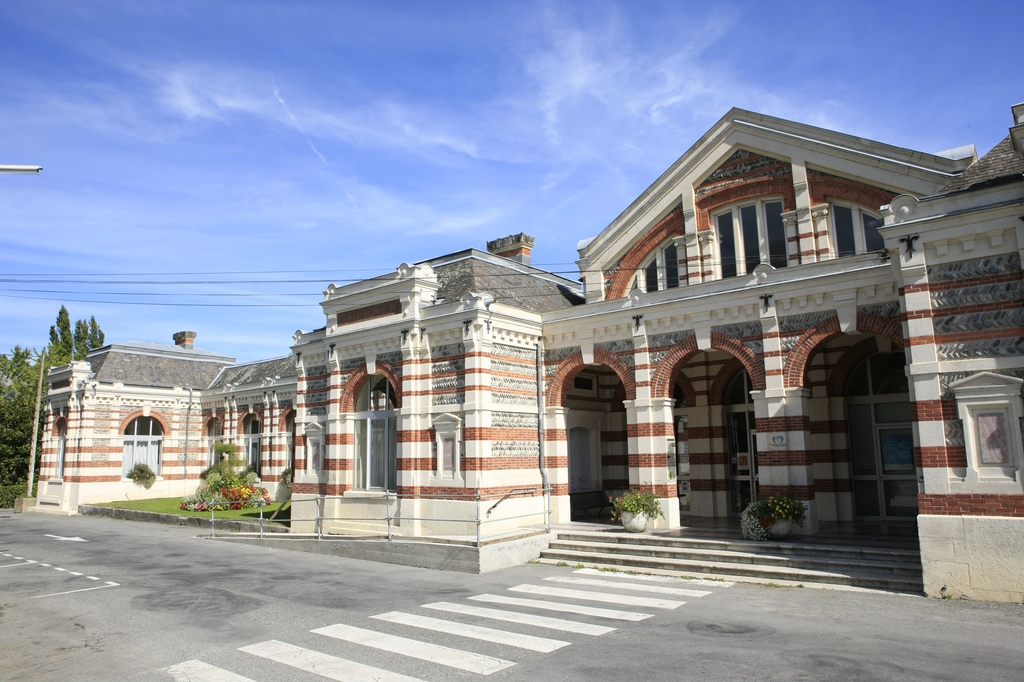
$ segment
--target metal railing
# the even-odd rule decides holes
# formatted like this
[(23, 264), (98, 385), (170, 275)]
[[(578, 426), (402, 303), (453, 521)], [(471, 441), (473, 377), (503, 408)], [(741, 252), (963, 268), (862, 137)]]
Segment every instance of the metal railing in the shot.
[[(268, 522), (262, 505), (259, 509), (259, 532), (232, 532), (231, 536), (257, 536), (261, 538), (315, 538), (319, 541), (327, 540), (325, 536), (342, 534), (325, 532), (325, 522), (385, 523), (388, 543), (394, 540), (396, 527), (401, 528), (404, 522), (440, 524), (461, 524), (473, 529), (472, 533), (455, 535), (458, 537), (472, 537), (474, 546), (479, 547), (486, 541), (506, 535), (514, 529), (486, 535), (483, 530), (488, 524), (505, 523), (540, 516), (546, 532), (551, 532), (550, 487), (512, 489), (504, 493), (482, 494), (476, 490), (465, 495), (449, 494), (421, 494), (405, 495), (384, 491), (378, 493), (359, 491), (357, 495), (320, 495), (291, 500), (291, 515), (288, 521), (290, 530), (301, 524), (313, 524), (312, 532), (267, 533), (265, 529)], [(434, 516), (404, 515), (401, 511), (402, 501), (466, 502), (473, 503), (474, 515), (455, 518)], [(535, 496), (541, 504), (540, 510), (506, 516), (491, 516), (502, 503), (513, 497), (528, 496)], [(326, 516), (328, 501), (339, 500), (338, 508), (366, 506), (383, 500), (384, 514), (376, 516), (362, 516), (356, 515)], [(400, 535), (403, 541), (426, 541), (439, 538), (451, 538), (451, 533)], [(296, 504), (314, 502), (314, 516), (295, 516)], [(216, 537), (216, 510), (210, 509), (211, 537)], [(492, 499), (498, 500), (484, 511), (484, 502)], [(366, 533), (344, 534), (345, 539)]]

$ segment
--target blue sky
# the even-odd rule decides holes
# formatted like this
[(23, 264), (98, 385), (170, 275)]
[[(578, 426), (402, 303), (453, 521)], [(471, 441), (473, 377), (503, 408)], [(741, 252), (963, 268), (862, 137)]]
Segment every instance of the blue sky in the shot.
[(1002, 3), (478, 2), (8, 2), (0, 5), (0, 163), (43, 165), (41, 176), (0, 176), (0, 274), (0, 309), (0, 349), (42, 345), (62, 302), (74, 319), (96, 315), (109, 340), (167, 341), (181, 328), (198, 331), (197, 345), (248, 360), (286, 354), (293, 331), (323, 325), (318, 303), (327, 284), (391, 271), (400, 263), (452, 252), (523, 230), (538, 237), (533, 263), (572, 272), (576, 241), (599, 232), (733, 105), (915, 149), (934, 152), (974, 142), (982, 154), (1007, 135), (1011, 104), (1024, 100), (1019, 50), (1024, 4)]

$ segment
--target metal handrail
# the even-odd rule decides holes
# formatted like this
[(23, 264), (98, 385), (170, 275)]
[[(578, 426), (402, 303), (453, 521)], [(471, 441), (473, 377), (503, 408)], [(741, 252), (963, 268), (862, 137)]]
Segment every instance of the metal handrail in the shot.
[(504, 501), (511, 496), (520, 494), (524, 494), (534, 492), (549, 492), (550, 488), (535, 488), (531, 489), (515, 489), (506, 493), (493, 505), (487, 510), (486, 515), (489, 517), (492, 511), (496, 508)]

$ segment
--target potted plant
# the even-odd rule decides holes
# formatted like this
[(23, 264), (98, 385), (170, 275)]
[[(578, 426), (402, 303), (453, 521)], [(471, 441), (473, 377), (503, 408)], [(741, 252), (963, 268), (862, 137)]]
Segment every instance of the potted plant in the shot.
[(744, 538), (751, 540), (781, 539), (789, 536), (792, 531), (793, 523), (802, 527), (805, 517), (805, 508), (803, 503), (787, 496), (773, 496), (752, 502), (742, 513), (741, 527)]
[(613, 509), (613, 518), (620, 518), (624, 528), (631, 532), (643, 532), (647, 528), (649, 521), (663, 516), (659, 501), (660, 497), (656, 493), (633, 490), (627, 490), (618, 498), (610, 498)]

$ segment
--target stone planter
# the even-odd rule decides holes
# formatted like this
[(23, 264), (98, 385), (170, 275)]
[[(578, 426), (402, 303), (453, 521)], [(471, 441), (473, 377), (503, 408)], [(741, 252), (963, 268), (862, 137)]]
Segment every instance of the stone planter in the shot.
[(623, 526), (627, 531), (636, 533), (645, 531), (648, 525), (649, 519), (647, 515), (642, 513), (638, 514), (623, 511), (621, 514), (621, 519)]
[(771, 539), (783, 539), (788, 537), (792, 531), (793, 521), (790, 519), (778, 519), (768, 528), (768, 534)]

